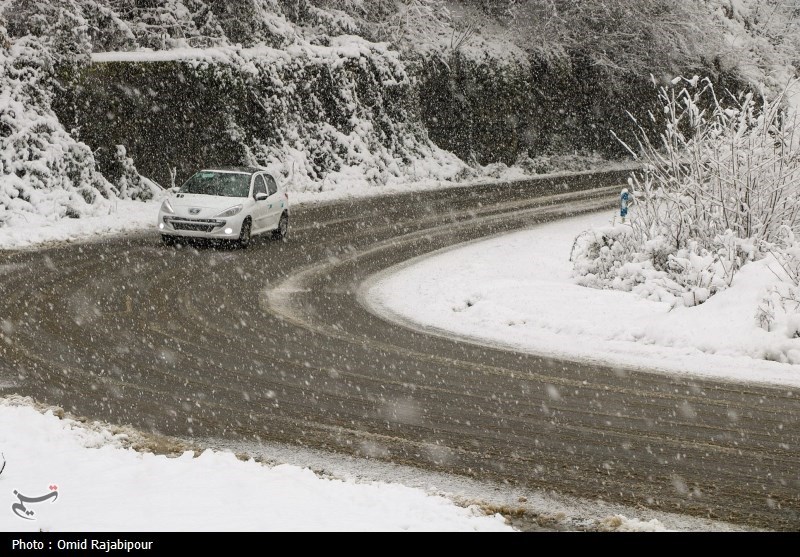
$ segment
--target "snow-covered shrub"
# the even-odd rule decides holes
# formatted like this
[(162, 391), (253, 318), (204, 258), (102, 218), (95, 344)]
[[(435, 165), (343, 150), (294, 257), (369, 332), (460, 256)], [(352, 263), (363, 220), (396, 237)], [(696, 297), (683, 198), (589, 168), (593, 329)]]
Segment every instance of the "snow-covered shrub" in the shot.
[(542, 174), (567, 171), (580, 171), (594, 169), (602, 167), (606, 160), (599, 154), (595, 152), (587, 153), (568, 153), (538, 154), (534, 156), (530, 156), (527, 150), (523, 150), (519, 154), (513, 166), (518, 168), (528, 174)]
[(579, 235), (574, 242), (570, 258), (573, 263), (579, 284), (590, 287), (603, 288), (608, 284), (617, 289), (629, 291), (645, 280), (646, 259), (638, 260), (631, 237), (631, 229), (623, 225), (616, 225), (586, 231)]
[(121, 145), (115, 145), (113, 164), (106, 171), (105, 175), (116, 187), (120, 197), (124, 199), (143, 200), (141, 201), (152, 199), (160, 190), (153, 182), (141, 176), (136, 169), (133, 159), (128, 156), (125, 146)]
[(508, 166), (501, 162), (494, 162), (496, 163), (491, 163), (483, 167), (483, 175), (494, 178), (499, 178), (508, 170)]
[(584, 231), (574, 242), (571, 257), (577, 284), (594, 288), (607, 288), (633, 292), (642, 297), (675, 305), (692, 306), (703, 303), (713, 294), (729, 286), (732, 277), (728, 271), (724, 257), (700, 248), (695, 241), (680, 250), (674, 250), (660, 239), (651, 240), (643, 246), (639, 244), (632, 228), (622, 224)]
[(755, 316), (756, 321), (761, 328), (768, 331), (782, 331), (791, 338), (800, 337), (800, 245), (795, 236), (795, 232), (788, 227), (784, 227), (775, 243), (762, 246), (764, 250), (768, 251), (767, 260), (768, 267), (780, 281), (768, 290), (758, 305)]
[(779, 0), (712, 0), (703, 3), (710, 12), (711, 22), (724, 37), (724, 49), (715, 56), (717, 64), (724, 68), (735, 68), (737, 72), (750, 82), (762, 84), (766, 90), (775, 93), (781, 91), (789, 80), (795, 76), (795, 63), (785, 63), (793, 58), (800, 47), (800, 21), (797, 16), (797, 5)]
[(782, 332), (791, 338), (800, 338), (800, 288), (788, 282), (781, 282), (770, 288), (759, 302), (755, 315), (755, 320), (759, 327), (769, 332)]
[(443, 0), (398, 0), (396, 11), (378, 25), (378, 37), (384, 40), (398, 42), (408, 29), (412, 29), (416, 32), (421, 32), (425, 34), (436, 34), (442, 31), (450, 21), (451, 15)]
[(550, 161), (550, 157), (541, 155), (534, 157), (530, 157), (528, 150), (523, 150), (518, 155), (514, 165), (526, 172), (530, 174), (541, 174), (549, 172), (554, 169)]
[(114, 9), (100, 1), (87, 0), (83, 5), (83, 14), (88, 24), (88, 31), (94, 51), (127, 51), (136, 49), (136, 38), (129, 26)]
[(631, 184), (637, 193), (637, 215), (633, 222), (634, 233), (642, 242), (662, 236), (678, 250), (694, 240), (705, 249), (716, 251), (716, 239), (731, 232), (735, 238), (751, 241), (754, 246), (775, 241), (783, 225), (795, 230), (800, 223), (800, 154), (797, 150), (796, 122), (787, 115), (783, 94), (774, 99), (758, 99), (751, 92), (735, 97), (726, 93), (723, 104), (709, 80), (695, 78), (689, 80), (675, 79), (673, 88), (662, 87), (659, 94), (662, 109), (650, 116), (663, 131), (658, 142), (653, 142), (640, 124), (635, 147), (629, 151), (645, 165), (643, 172), (632, 174)]
[[(660, 88), (661, 109), (649, 117), (663, 131), (656, 143), (639, 123), (635, 149), (626, 145), (643, 164), (643, 171), (632, 173), (629, 184), (636, 194), (626, 247), (617, 266), (630, 262), (647, 261), (650, 268), (665, 275), (647, 277), (646, 281), (665, 288), (668, 293), (681, 299), (684, 305), (696, 305), (730, 284), (737, 271), (746, 263), (764, 256), (768, 247), (775, 245), (786, 231), (800, 228), (800, 159), (794, 121), (788, 117), (782, 96), (769, 100), (748, 93), (735, 97), (727, 93), (724, 102), (717, 96), (710, 80), (676, 78), (671, 88)], [(612, 270), (598, 275), (594, 285), (617, 288), (619, 276)], [(575, 270), (579, 278), (589, 272), (577, 265)]]
[[(129, 30), (138, 45), (159, 50), (183, 47), (194, 47), (201, 48), (234, 44), (246, 46), (263, 43), (278, 47), (291, 43), (296, 35), (287, 23), (278, 0), (160, 0), (144, 3), (130, 3), (120, 5), (108, 0), (78, 0), (83, 5), (92, 2), (116, 8), (115, 12), (123, 26)], [(299, 2), (293, 2), (292, 7), (296, 8)]]

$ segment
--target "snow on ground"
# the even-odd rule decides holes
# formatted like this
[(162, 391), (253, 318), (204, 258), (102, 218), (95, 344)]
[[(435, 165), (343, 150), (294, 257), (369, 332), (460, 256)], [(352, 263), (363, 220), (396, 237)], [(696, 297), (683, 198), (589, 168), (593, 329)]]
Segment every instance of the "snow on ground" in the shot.
[(748, 527), (700, 517), (672, 513), (640, 507), (635, 508), (598, 499), (584, 499), (543, 489), (537, 489), (500, 482), (480, 481), (467, 477), (437, 472), (380, 460), (329, 452), (295, 445), (218, 439), (203, 439), (203, 443), (217, 448), (250, 455), (262, 461), (292, 464), (310, 468), (321, 474), (345, 480), (376, 479), (422, 489), (429, 493), (442, 494), (465, 506), (476, 504), (486, 509), (501, 509), (512, 517), (512, 526), (525, 530), (570, 531), (733, 531), (753, 530)]
[[(734, 531), (748, 528), (707, 519), (586, 500), (503, 485), (480, 483), (470, 479), (378, 461), (277, 444), (228, 445), (222, 450), (181, 450), (181, 440), (149, 439), (134, 430), (96, 422), (76, 421), (58, 408), (37, 406), (28, 398), (13, 395), (0, 400), (0, 531), (479, 531), (512, 531), (513, 527), (491, 509), (505, 508), (535, 516), (543, 530), (638, 531)], [(169, 457), (131, 448), (157, 446), (176, 452)], [(18, 494), (26, 498), (50, 497), (38, 502), (23, 501)], [(243, 453), (256, 457), (261, 461), (236, 458)], [(537, 529), (536, 524), (520, 523), (521, 527)], [(308, 466), (324, 472), (315, 474)]]
[[(50, 410), (43, 414), (18, 399), (0, 399), (0, 445), (6, 464), (0, 478), (0, 531), (374, 531), (512, 531), (500, 515), (488, 516), (474, 507), (462, 508), (443, 496), (430, 495), (422, 490), (384, 482), (361, 483), (321, 478), (308, 469), (290, 465), (265, 466), (253, 460), (241, 461), (232, 453), (207, 450), (196, 456), (191, 450), (174, 459), (124, 448), (127, 436), (102, 427), (86, 427), (70, 418), (60, 419)], [(50, 497), (40, 502), (27, 502), (18, 496), (27, 498)]]
[(364, 300), (378, 313), (425, 330), (462, 336), (477, 341), (531, 352), (614, 365), (800, 387), (800, 367), (776, 359), (800, 364), (800, 340), (759, 329), (754, 318), (759, 299), (777, 279), (768, 267), (770, 259), (746, 265), (734, 279), (732, 286), (700, 306), (671, 308), (668, 304), (646, 300), (623, 291), (591, 289), (574, 284), (571, 274), (570, 251), (576, 236), (587, 228), (610, 224), (612, 213), (594, 213), (488, 239), (414, 260), (379, 274), (363, 287)]
[(74, 219), (66, 218), (53, 221), (33, 214), (26, 215), (29, 221), (23, 224), (0, 227), (0, 250), (26, 248), (58, 242), (69, 242), (102, 237), (110, 235), (150, 228), (154, 230), (161, 199), (146, 202), (126, 200), (113, 200), (108, 214)]

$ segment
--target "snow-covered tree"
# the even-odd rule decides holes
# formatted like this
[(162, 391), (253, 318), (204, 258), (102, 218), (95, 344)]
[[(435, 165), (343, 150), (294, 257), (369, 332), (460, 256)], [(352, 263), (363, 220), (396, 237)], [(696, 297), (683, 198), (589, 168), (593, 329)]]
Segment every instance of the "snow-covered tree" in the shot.
[(48, 47), (31, 35), (15, 39), (9, 37), (4, 27), (0, 26), (0, 224), (8, 224), (18, 220), (26, 221), (28, 215), (55, 219), (67, 216), (76, 217), (105, 210), (108, 205), (107, 199), (115, 194), (114, 188), (97, 170), (93, 154), (88, 146), (73, 139), (62, 126), (51, 107), (53, 95), (53, 69), (59, 60)]

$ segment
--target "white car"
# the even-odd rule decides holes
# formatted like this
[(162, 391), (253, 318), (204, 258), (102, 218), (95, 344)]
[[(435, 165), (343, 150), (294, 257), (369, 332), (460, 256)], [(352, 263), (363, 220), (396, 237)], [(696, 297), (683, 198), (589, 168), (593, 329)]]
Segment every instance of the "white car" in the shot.
[(179, 237), (233, 240), (243, 248), (248, 246), (252, 236), (270, 232), (275, 239), (285, 240), (288, 234), (289, 212), (288, 193), (281, 189), (273, 175), (263, 170), (249, 167), (227, 167), (201, 170), (188, 179), (180, 188), (172, 188), (170, 196), (164, 200), (159, 211), (157, 226), (166, 245), (172, 245)]

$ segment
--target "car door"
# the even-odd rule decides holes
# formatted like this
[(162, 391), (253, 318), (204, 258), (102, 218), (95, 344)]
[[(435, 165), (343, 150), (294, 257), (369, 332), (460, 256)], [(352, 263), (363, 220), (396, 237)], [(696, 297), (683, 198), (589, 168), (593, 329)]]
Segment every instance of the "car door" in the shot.
[[(253, 211), (253, 225), (254, 231), (262, 231), (269, 228), (271, 223), (269, 206), (270, 204), (269, 198), (261, 200), (256, 199)], [(255, 199), (259, 193), (268, 194), (267, 186), (263, 174), (256, 175), (253, 190), (253, 195)]]
[(268, 193), (268, 209), (269, 213), (268, 222), (268, 227), (273, 229), (277, 228), (281, 214), (284, 208), (284, 199), (280, 197), (275, 179), (270, 174), (264, 174)]

